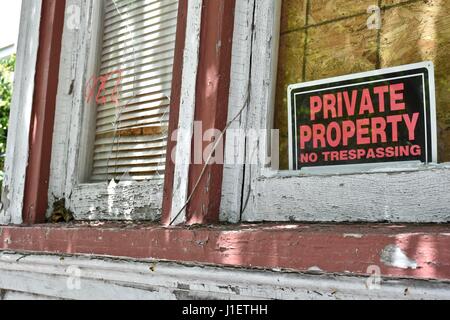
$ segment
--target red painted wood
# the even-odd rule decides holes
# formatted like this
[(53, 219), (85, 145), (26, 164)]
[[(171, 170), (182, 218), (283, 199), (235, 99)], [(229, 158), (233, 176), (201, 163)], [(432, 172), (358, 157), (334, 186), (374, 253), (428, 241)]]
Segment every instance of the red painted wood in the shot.
[[(195, 118), (202, 126), (202, 134), (210, 129), (224, 130), (227, 122), (231, 64), (232, 44), (234, 25), (235, 0), (204, 0), (202, 15), (200, 42), (200, 52), (197, 85)], [(194, 141), (192, 148), (192, 163), (189, 174), (189, 194), (193, 193), (193, 197), (187, 208), (187, 224), (196, 224), (217, 223), (219, 219), (219, 213), (221, 197), (223, 172), (223, 163), (209, 165), (203, 175), (198, 188), (194, 190), (204, 168), (207, 154), (203, 157), (203, 152), (208, 145), (213, 145), (214, 141), (205, 141), (200, 149), (200, 156), (204, 162), (200, 164), (195, 164), (195, 153), (197, 149)]]
[[(336, 273), (366, 274), (369, 266), (375, 265), (380, 267), (384, 276), (450, 280), (450, 227), (445, 225), (434, 226), (344, 225), (248, 225), (224, 227), (187, 229), (183, 228), (167, 228), (151, 225), (133, 225), (108, 224), (94, 227), (76, 225), (44, 225), (32, 227), (0, 227), (0, 250), (7, 250), (39, 252), (62, 254), (84, 254), (103, 255), (141, 259), (152, 259), (249, 268), (288, 269), (299, 271), (307, 271), (311, 268), (319, 268), (325, 272)], [(380, 261), (381, 252), (389, 245), (394, 245), (403, 250), (410, 259), (415, 259), (420, 268), (406, 270), (387, 266)]]
[(180, 0), (179, 3), (175, 50), (172, 85), (170, 112), (169, 125), (168, 133), (169, 137), (167, 149), (167, 156), (165, 172), (165, 178), (163, 199), (162, 212), (162, 224), (168, 225), (170, 223), (174, 177), (175, 164), (171, 155), (176, 147), (176, 141), (170, 139), (174, 132), (177, 130), (179, 121), (179, 112), (181, 93), (182, 80), (183, 60), (185, 43), (187, 16), (188, 0)]
[(45, 222), (45, 215), (48, 203), (48, 186), (49, 178), (56, 99), (58, 83), (62, 34), (64, 24), (65, 0), (43, 0), (40, 26), (39, 43), (35, 79), (35, 87), (29, 141), (30, 146), (29, 155), (29, 163), (27, 168), (23, 212), (24, 223), (29, 224), (41, 223)]

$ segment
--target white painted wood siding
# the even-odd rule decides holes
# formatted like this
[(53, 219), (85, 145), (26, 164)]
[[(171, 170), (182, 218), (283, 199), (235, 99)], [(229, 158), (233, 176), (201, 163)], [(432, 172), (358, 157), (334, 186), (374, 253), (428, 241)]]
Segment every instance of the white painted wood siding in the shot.
[(24, 0), (22, 6), (20, 29), (20, 34), (17, 51), (17, 58), (14, 83), (14, 91), (13, 95), (10, 115), (5, 167), (4, 170), (5, 174), (4, 178), (0, 211), (0, 224), (22, 224), (22, 215), (26, 173), (29, 157), (29, 133), (33, 101), (35, 73), (39, 42), (39, 35), (42, 1), (38, 0)]

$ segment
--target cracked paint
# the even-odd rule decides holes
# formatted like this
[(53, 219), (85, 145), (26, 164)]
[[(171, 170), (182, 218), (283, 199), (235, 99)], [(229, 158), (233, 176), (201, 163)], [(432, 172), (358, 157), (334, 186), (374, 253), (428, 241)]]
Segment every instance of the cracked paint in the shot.
[(363, 235), (361, 234), (344, 234), (344, 236), (343, 234), (344, 238), (354, 238), (359, 239), (363, 238)]
[(414, 260), (409, 258), (404, 251), (400, 248), (394, 245), (389, 245), (384, 248), (381, 254), (380, 260), (387, 266), (403, 269), (412, 269), (414, 270), (418, 268), (417, 262)]

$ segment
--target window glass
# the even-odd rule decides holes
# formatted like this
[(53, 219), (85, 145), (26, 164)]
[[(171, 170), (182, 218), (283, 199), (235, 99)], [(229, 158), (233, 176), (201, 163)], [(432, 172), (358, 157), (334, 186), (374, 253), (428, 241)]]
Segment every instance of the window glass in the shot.
[(439, 162), (450, 162), (450, 1), (444, 0), (413, 1), (391, 0), (380, 0), (376, 7), (373, 0), (284, 0), (282, 6), (278, 71), (276, 93), (275, 118), (275, 128), (280, 130), (280, 169), (289, 169), (288, 147), (287, 88), (290, 84), (317, 80), (332, 77), (426, 61), (433, 61), (435, 68)]
[(131, 1), (105, 0), (104, 25), (99, 71), (100, 77), (90, 79), (91, 90), (87, 93), (87, 99), (95, 99), (97, 105), (96, 130), (91, 181), (104, 181), (125, 176), (135, 180), (146, 180), (161, 179), (164, 175), (170, 100), (178, 6), (178, 0), (137, 0)]

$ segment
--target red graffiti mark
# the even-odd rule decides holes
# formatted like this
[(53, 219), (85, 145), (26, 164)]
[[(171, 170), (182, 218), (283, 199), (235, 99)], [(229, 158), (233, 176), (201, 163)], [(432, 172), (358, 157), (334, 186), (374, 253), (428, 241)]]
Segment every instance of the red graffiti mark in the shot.
[[(94, 75), (87, 81), (86, 88), (86, 102), (90, 103), (95, 95), (95, 102), (100, 105), (105, 105), (108, 101), (108, 97), (110, 98), (110, 102), (117, 106), (119, 103), (119, 88), (122, 81), (122, 70), (117, 70), (111, 72), (107, 74), (98, 76)], [(107, 82), (111, 79), (113, 75), (117, 75), (114, 81), (114, 86), (108, 95), (106, 88)]]

